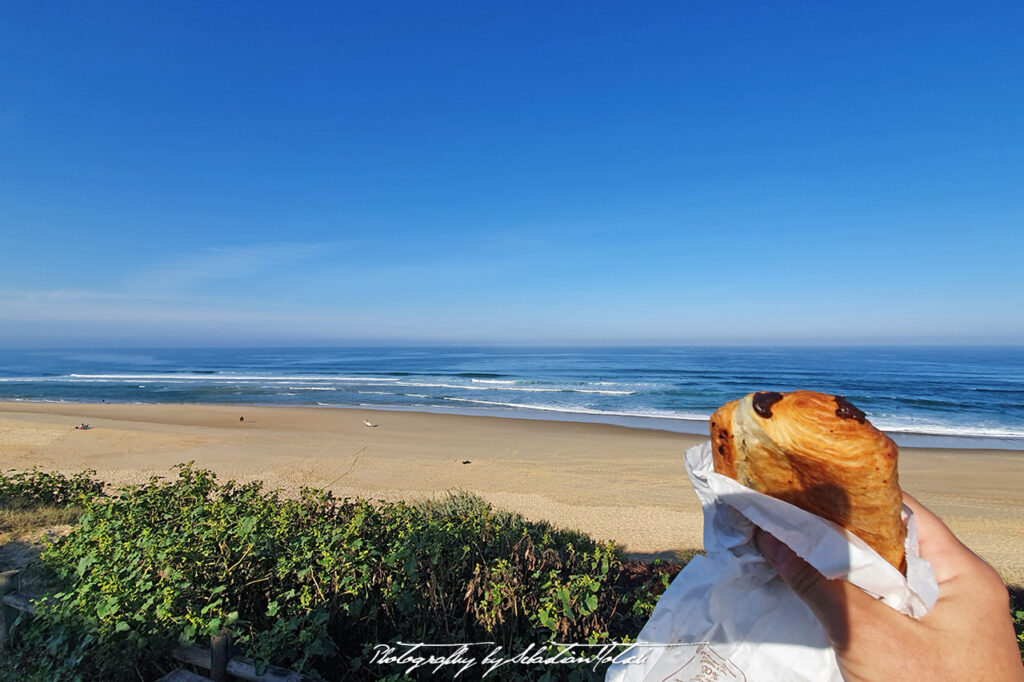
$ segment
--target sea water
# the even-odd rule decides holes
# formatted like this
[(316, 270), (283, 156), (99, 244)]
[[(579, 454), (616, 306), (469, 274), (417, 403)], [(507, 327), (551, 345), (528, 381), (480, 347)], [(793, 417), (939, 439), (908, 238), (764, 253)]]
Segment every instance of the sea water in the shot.
[(1024, 347), (756, 348), (715, 347), (567, 348), (349, 347), (344, 348), (61, 350), (0, 350), (0, 400), (26, 401), (280, 405), (394, 409), (599, 422), (706, 434), (708, 416), (721, 404), (753, 391), (809, 389), (845, 396), (901, 444), (1024, 449)]

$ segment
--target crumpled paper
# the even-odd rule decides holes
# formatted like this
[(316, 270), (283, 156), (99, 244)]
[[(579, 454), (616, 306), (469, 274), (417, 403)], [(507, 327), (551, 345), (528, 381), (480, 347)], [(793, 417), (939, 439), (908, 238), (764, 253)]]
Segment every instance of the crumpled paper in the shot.
[(692, 559), (667, 588), (637, 639), (639, 650), (651, 649), (641, 664), (611, 665), (606, 673), (606, 682), (657, 682), (702, 680), (759, 682), (842, 681), (835, 655), (818, 620), (762, 556), (753, 541), (755, 525), (771, 533), (829, 579), (844, 578), (900, 612), (919, 618), (931, 610), (939, 592), (931, 565), (919, 557), (916, 524), (911, 510), (904, 505), (902, 514), (908, 530), (906, 543), (907, 573), (906, 578), (860, 539), (833, 523), (780, 500), (758, 493), (727, 477), (714, 472), (710, 441), (686, 450), (685, 466), (703, 507), (705, 556)]

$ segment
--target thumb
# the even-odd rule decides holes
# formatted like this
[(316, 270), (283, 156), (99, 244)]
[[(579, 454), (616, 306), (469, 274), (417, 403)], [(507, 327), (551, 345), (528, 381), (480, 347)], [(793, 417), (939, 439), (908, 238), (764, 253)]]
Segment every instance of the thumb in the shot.
[(837, 651), (842, 651), (849, 640), (849, 624), (847, 616), (850, 598), (856, 598), (848, 588), (860, 592), (857, 588), (842, 580), (828, 580), (774, 536), (758, 528), (755, 533), (755, 543), (763, 555), (772, 565), (786, 584), (806, 603), (820, 622)]

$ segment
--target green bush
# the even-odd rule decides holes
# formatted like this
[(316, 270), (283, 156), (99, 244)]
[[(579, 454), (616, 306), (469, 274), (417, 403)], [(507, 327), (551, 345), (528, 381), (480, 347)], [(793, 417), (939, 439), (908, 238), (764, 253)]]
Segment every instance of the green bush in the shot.
[(1017, 638), (1018, 645), (1022, 660), (1024, 660), (1024, 587), (1019, 586), (1009, 587), (1011, 617)]
[(30, 471), (6, 474), (0, 473), (0, 505), (10, 508), (40, 506), (68, 506), (92, 500), (103, 495), (104, 483), (93, 478), (96, 472), (92, 470), (81, 472), (70, 477), (57, 473), (46, 473), (35, 468)]
[(92, 479), (93, 470), (67, 477), (59, 474), (41, 472), (34, 469), (28, 472), (0, 474), (0, 544), (34, 531), (75, 522), (81, 512), (79, 505), (86, 500), (103, 495), (103, 483)]
[[(90, 498), (76, 527), (46, 550), (41, 559), (62, 578), (65, 588), (40, 603), (38, 617), (19, 623), (14, 632), (16, 655), (7, 665), (24, 680), (149, 679), (172, 667), (168, 652), (179, 641), (199, 641), (227, 626), (247, 656), (329, 679), (374, 679), (403, 670), (369, 665), (374, 645), (391, 642), (496, 642), (507, 654), (550, 641), (624, 640), (638, 632), (677, 567), (645, 567), (629, 562), (613, 545), (494, 510), (485, 502), (464, 492), (420, 505), (337, 499), (325, 491), (305, 489), (299, 499), (286, 499), (255, 484), (218, 483), (211, 472), (181, 465), (174, 481), (153, 480), (108, 499)], [(549, 676), (574, 680), (600, 677), (603, 669), (556, 667), (498, 672), (487, 679)]]

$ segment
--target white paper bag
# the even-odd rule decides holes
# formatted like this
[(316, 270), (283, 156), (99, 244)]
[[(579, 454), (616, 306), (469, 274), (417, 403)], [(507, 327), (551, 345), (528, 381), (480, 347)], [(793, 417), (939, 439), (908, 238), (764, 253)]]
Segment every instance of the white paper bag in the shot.
[(637, 639), (639, 650), (651, 648), (641, 664), (613, 665), (607, 671), (606, 682), (656, 682), (701, 680), (762, 682), (842, 681), (835, 655), (818, 620), (762, 556), (752, 540), (755, 525), (773, 534), (827, 578), (844, 578), (901, 612), (919, 618), (929, 611), (939, 594), (932, 567), (918, 555), (916, 523), (908, 506), (902, 509), (908, 532), (906, 543), (907, 573), (906, 578), (859, 538), (830, 522), (783, 501), (756, 492), (714, 471), (710, 441), (686, 450), (686, 468), (704, 509), (704, 544), (707, 556), (692, 558), (666, 590)]

